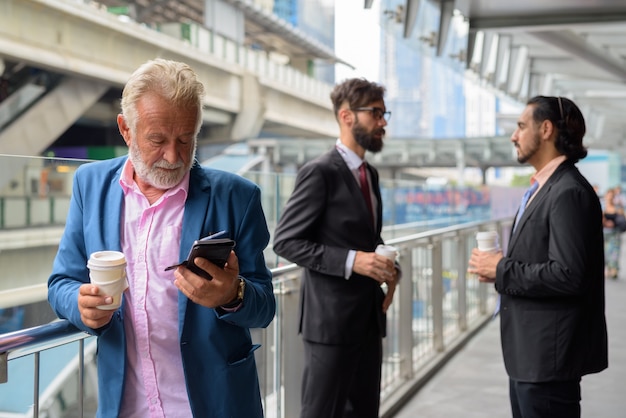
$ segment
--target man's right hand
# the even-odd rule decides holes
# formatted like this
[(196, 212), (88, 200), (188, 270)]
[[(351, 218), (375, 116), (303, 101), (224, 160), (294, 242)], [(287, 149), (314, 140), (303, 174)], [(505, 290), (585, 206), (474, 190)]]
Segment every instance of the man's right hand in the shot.
[(379, 282), (380, 284), (391, 281), (395, 281), (396, 277), (396, 272), (394, 264), (392, 261), (385, 257), (372, 252), (357, 251), (356, 254), (353, 269), (354, 272), (371, 278)]
[(98, 309), (97, 306), (110, 304), (113, 302), (113, 298), (109, 296), (104, 296), (98, 295), (98, 286), (88, 283), (80, 286), (78, 298), (78, 306), (82, 321), (88, 328), (97, 329), (103, 327), (109, 323), (115, 311), (116, 310), (106, 310)]

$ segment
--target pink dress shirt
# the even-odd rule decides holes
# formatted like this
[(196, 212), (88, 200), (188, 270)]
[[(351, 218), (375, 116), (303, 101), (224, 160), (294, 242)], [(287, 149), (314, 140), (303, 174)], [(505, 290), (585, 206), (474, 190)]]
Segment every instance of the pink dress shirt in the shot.
[(178, 309), (178, 290), (173, 283), (173, 271), (164, 272), (166, 266), (178, 263), (182, 223), (189, 182), (189, 174), (176, 186), (168, 191), (151, 206), (134, 181), (132, 164), (129, 159), (125, 164), (120, 181), (124, 194), (124, 202), (121, 231), (121, 246), (127, 260), (127, 271), (129, 287), (125, 293), (124, 318), (127, 364), (120, 417), (187, 418), (192, 416), (187, 393), (179, 344)]
[(539, 185), (537, 191), (532, 195), (527, 203), (527, 207), (533, 199), (538, 193), (537, 193), (543, 186), (560, 165), (567, 159), (564, 155), (559, 155), (561, 156), (556, 157), (549, 162), (539, 171), (534, 174), (531, 178), (531, 184), (536, 181)]

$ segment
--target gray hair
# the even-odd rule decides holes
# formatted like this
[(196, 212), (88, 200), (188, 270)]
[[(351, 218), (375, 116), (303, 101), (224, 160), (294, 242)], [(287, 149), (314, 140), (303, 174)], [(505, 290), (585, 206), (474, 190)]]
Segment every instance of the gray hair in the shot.
[(136, 105), (140, 98), (149, 93), (158, 95), (178, 106), (196, 106), (198, 113), (195, 136), (199, 133), (202, 122), (202, 99), (204, 95), (204, 87), (193, 70), (185, 63), (158, 58), (147, 62), (140, 66), (130, 77), (123, 90), (121, 102), (121, 110), (124, 117), (131, 130), (135, 132), (138, 115)]

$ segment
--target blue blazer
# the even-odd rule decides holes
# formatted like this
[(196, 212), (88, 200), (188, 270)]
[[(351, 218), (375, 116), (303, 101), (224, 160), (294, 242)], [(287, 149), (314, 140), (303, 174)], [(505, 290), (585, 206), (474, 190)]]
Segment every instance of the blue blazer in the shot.
[[(188, 197), (185, 206), (180, 247), (180, 260), (185, 259), (193, 241), (212, 232), (227, 230), (236, 243), (235, 251), (239, 259), (240, 275), (247, 281), (243, 307), (235, 313), (225, 313), (195, 304), (179, 292), (178, 309), (179, 332), (178, 336), (191, 408), (195, 417), (262, 417), (263, 413), (255, 361), (253, 353), (259, 346), (252, 344), (249, 328), (265, 327), (274, 319), (275, 303), (270, 272), (266, 266), (263, 254), (270, 238), (260, 200), (260, 189), (255, 184), (234, 174), (200, 167), (197, 163), (191, 169)], [(121, 226), (120, 222), (123, 194), (119, 181), (126, 156), (115, 159), (86, 164), (78, 168), (74, 177), (72, 198), (65, 229), (48, 283), (48, 300), (58, 316), (67, 319), (81, 330), (98, 336), (98, 352), (97, 356), (99, 391), (98, 417), (117, 417), (120, 410), (126, 366), (125, 352), (126, 346), (123, 307), (117, 310), (109, 324), (101, 329), (90, 329), (82, 323), (77, 305), (78, 287), (89, 280), (87, 261), (91, 252), (103, 250), (121, 250), (120, 236)]]

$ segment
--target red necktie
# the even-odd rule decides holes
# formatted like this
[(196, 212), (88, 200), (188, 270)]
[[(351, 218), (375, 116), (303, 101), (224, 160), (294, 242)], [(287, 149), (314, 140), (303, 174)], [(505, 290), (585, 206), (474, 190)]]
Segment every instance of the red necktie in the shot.
[(359, 168), (359, 172), (360, 188), (371, 216), (372, 218), (372, 223), (374, 220), (374, 215), (372, 205), (369, 183), (368, 182), (366, 170), (366, 163), (362, 163)]

